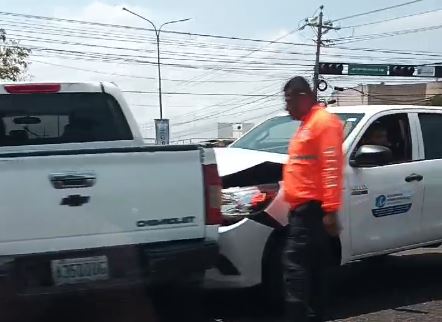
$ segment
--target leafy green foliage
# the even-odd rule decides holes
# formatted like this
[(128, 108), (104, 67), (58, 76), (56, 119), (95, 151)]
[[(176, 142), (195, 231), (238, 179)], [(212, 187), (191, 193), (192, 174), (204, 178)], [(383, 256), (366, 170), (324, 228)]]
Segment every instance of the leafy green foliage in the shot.
[(25, 78), (27, 73), (27, 69), (29, 64), (28, 59), (30, 55), (31, 51), (29, 48), (21, 47), (17, 41), (9, 39), (8, 40), (6, 32), (4, 29), (0, 29), (0, 80), (4, 80), (17, 81), (21, 80)]

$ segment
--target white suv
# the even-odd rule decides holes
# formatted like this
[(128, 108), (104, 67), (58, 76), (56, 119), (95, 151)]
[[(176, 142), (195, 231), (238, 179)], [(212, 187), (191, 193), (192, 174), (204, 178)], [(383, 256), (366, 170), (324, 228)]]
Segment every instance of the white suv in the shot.
[[(345, 135), (343, 146), (347, 160), (344, 168), (345, 176), (343, 206), (339, 215), (343, 229), (339, 239), (334, 240), (336, 264), (343, 264), (355, 260), (438, 243), (442, 242), (442, 197), (442, 141), (439, 137), (442, 126), (442, 107), (385, 105), (381, 106), (360, 106), (328, 107), (329, 111), (339, 116), (344, 123)], [(219, 230), (220, 257), (217, 266), (206, 273), (206, 288), (243, 288), (263, 283), (269, 293), (278, 292), (281, 285), (280, 255), (284, 244), (284, 233), (287, 222), (288, 204), (284, 201), (281, 177), (281, 169), (287, 158), (288, 143), (300, 123), (285, 114), (271, 118), (252, 129), (228, 148), (215, 150), (220, 174), (223, 178), (223, 206), (224, 224)], [(361, 145), (367, 132), (374, 125), (386, 128), (389, 146)]]

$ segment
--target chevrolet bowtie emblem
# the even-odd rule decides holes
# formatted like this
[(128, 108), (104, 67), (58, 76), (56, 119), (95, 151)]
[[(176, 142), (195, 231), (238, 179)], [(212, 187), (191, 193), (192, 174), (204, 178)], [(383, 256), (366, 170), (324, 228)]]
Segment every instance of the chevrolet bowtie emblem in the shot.
[(89, 202), (90, 198), (89, 196), (74, 195), (70, 195), (62, 199), (60, 205), (66, 205), (72, 207), (76, 207), (81, 206)]

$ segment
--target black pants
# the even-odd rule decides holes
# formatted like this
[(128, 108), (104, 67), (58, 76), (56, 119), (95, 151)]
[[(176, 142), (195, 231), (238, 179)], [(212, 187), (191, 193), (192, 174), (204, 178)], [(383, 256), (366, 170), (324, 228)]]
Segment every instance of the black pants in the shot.
[(290, 212), (289, 219), (289, 226), (286, 244), (283, 256), (284, 276), (286, 296), (286, 313), (287, 321), (293, 322), (320, 321), (324, 321), (328, 290), (327, 283), (327, 272), (332, 260), (332, 254), (331, 239), (325, 230), (322, 221), (324, 213), (319, 202), (312, 201), (302, 205)]

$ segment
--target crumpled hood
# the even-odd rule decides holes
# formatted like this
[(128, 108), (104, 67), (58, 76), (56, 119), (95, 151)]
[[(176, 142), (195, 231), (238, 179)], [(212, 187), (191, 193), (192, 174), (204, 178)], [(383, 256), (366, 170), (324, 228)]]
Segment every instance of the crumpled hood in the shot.
[(279, 163), (282, 164), (286, 163), (287, 155), (283, 154), (273, 153), (261, 151), (251, 150), (236, 148), (215, 148), (214, 150), (215, 152), (219, 175), (222, 177), (231, 174), (253, 167), (262, 163), (269, 162)]

